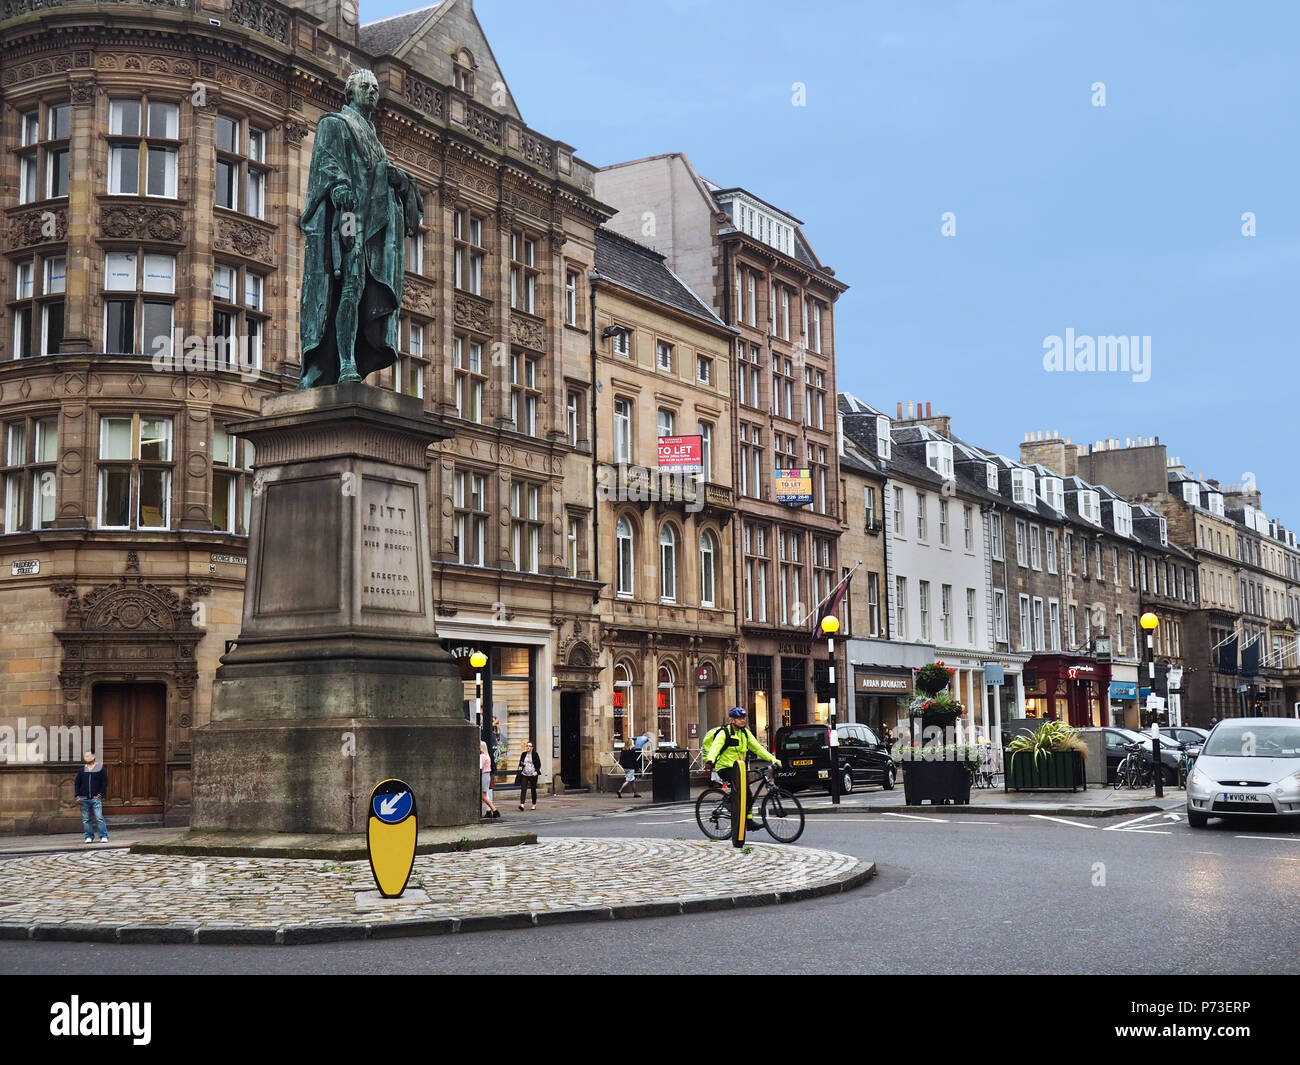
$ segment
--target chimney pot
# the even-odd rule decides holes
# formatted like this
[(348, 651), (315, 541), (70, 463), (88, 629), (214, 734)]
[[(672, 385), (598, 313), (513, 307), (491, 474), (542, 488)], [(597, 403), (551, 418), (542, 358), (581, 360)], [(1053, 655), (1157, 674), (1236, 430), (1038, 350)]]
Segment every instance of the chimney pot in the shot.
[(931, 411), (931, 401), (926, 401), (926, 418), (930, 418), (932, 416)]
[(902, 401), (898, 401), (897, 406), (897, 420), (902, 420), (903, 416), (903, 405)]

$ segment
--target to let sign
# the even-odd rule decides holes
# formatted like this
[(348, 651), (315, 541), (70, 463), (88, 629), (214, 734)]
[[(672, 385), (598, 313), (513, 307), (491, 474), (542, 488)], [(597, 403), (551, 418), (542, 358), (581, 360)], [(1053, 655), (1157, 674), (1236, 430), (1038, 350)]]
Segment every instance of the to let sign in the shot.
[(813, 502), (811, 474), (808, 469), (781, 470), (777, 469), (774, 475), (777, 502), (790, 505), (803, 505)]
[(667, 472), (702, 472), (703, 467), (702, 448), (702, 436), (671, 436), (658, 438), (658, 469)]

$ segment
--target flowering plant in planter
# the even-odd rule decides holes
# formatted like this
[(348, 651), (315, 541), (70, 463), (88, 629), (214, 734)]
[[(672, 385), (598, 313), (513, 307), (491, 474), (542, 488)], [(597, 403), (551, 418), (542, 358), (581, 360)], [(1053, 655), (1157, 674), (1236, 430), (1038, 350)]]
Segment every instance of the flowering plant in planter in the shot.
[(921, 718), (925, 725), (938, 725), (945, 728), (952, 726), (957, 720), (965, 716), (967, 709), (949, 693), (942, 690), (934, 694), (918, 695), (914, 696), (909, 705), (908, 713), (910, 718)]
[(925, 666), (918, 670), (915, 676), (915, 686), (918, 692), (931, 696), (938, 694), (948, 687), (956, 671), (947, 667), (940, 661)]

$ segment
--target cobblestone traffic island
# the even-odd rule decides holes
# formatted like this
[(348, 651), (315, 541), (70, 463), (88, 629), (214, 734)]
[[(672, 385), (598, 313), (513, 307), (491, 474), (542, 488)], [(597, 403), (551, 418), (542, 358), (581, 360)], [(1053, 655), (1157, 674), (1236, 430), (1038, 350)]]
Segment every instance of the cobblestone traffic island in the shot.
[(851, 890), (874, 876), (875, 864), (825, 850), (757, 843), (739, 851), (724, 842), (561, 838), (522, 847), (418, 856), (404, 897), (390, 900), (379, 897), (367, 863), (278, 858), (186, 857), (101, 850), (42, 855), (0, 862), (0, 938), (131, 943), (292, 944), (528, 927), (554, 923), (660, 916), (790, 902)]

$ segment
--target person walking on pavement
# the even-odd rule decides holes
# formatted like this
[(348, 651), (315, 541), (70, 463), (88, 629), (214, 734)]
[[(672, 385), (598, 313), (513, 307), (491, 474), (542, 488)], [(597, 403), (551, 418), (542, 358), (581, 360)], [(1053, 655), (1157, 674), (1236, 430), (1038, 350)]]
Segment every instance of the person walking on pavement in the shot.
[(481, 740), (479, 765), (481, 794), (482, 803), (486, 806), (489, 812), (484, 814), (483, 818), (500, 818), (500, 813), (493, 803), (490, 793), (492, 781), (492, 762), (486, 741)]
[(524, 811), (526, 794), (531, 787), (532, 811), (537, 809), (537, 781), (540, 774), (541, 762), (540, 757), (535, 750), (532, 742), (527, 742), (521, 755), (515, 783), (520, 787), (520, 796), (519, 809)]
[(97, 764), (96, 754), (88, 751), (84, 756), (84, 765), (76, 775), (74, 794), (79, 804), (84, 834), (84, 843), (89, 844), (95, 841), (96, 831), (101, 842), (108, 842), (109, 838), (105, 819), (102, 810), (102, 804), (107, 788), (107, 770)]
[(619, 762), (625, 773), (624, 783), (618, 788), (617, 797), (622, 798), (625, 789), (630, 785), (632, 789), (634, 798), (640, 798), (636, 782), (640, 757), (637, 749), (629, 743), (619, 754)]
[(729, 712), (729, 724), (717, 733), (705, 753), (705, 769), (713, 769), (727, 781), (730, 787), (733, 846), (739, 848), (744, 846), (746, 830), (758, 826), (751, 820), (746, 761), (751, 752), (774, 766), (780, 766), (779, 760), (767, 751), (748, 728), (747, 711), (742, 707), (733, 707)]

